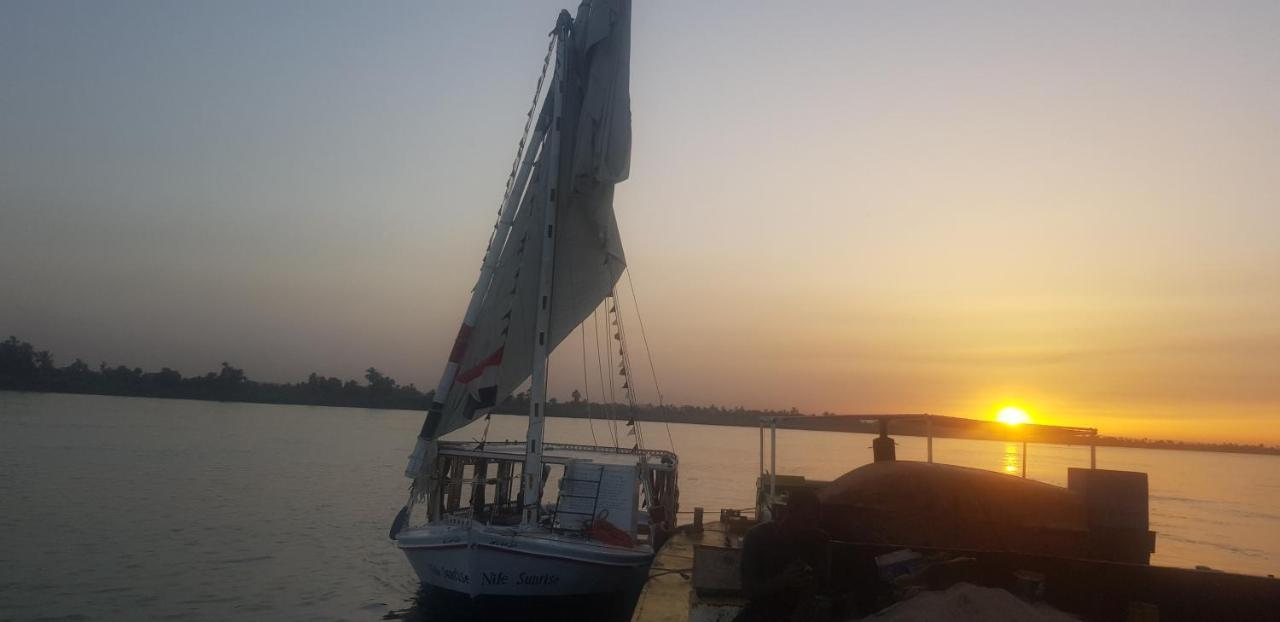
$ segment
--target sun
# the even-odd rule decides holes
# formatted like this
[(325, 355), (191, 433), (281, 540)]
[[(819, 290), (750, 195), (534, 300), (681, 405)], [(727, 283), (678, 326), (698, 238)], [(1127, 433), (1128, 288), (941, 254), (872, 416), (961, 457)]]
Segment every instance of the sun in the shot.
[(1023, 409), (1013, 406), (1007, 406), (998, 411), (996, 416), (996, 420), (1007, 425), (1017, 425), (1031, 422), (1029, 415)]

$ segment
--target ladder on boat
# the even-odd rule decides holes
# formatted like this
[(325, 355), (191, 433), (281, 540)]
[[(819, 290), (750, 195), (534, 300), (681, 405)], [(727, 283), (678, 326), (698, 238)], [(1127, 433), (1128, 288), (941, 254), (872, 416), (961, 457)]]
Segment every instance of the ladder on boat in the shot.
[[(595, 479), (569, 477), (567, 473), (560, 481), (560, 490), (553, 515), (553, 530), (560, 532), (587, 533), (589, 538), (590, 529), (589, 523), (595, 519), (598, 510), (600, 490), (605, 473), (605, 469), (597, 467)], [(565, 499), (591, 500), (591, 511), (587, 512), (580, 509), (566, 509), (562, 507)], [(571, 517), (585, 517), (579, 524), (577, 528), (564, 527), (564, 522), (561, 518), (562, 514)], [(591, 494), (582, 494), (579, 490), (579, 485), (592, 487)], [(574, 502), (570, 501), (569, 506), (574, 507)]]

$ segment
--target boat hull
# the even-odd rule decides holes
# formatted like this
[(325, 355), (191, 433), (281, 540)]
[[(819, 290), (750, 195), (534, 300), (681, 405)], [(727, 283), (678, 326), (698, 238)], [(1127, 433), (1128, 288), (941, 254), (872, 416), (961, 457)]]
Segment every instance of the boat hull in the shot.
[(408, 529), (397, 536), (397, 542), (423, 584), (473, 597), (493, 596), (540, 597), (635, 592), (643, 582), (653, 559), (652, 550), (647, 547), (624, 548), (582, 539), (563, 537), (540, 530), (496, 529), (475, 525), (471, 527), (448, 525)]

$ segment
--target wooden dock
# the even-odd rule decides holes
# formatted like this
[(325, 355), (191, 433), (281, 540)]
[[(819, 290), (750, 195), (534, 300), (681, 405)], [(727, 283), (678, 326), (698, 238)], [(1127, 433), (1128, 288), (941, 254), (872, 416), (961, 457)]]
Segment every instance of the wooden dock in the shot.
[[(1168, 621), (1275, 620), (1280, 607), (1280, 579), (1119, 562), (1054, 557), (1003, 551), (947, 550), (916, 546), (910, 548), (927, 556), (943, 555), (968, 559), (965, 564), (951, 567), (954, 572), (924, 573), (920, 586), (933, 590), (944, 590), (960, 581), (1022, 594), (1025, 590), (1019, 579), (1033, 574), (1042, 591), (1034, 599), (1088, 620), (1125, 622), (1150, 619), (1151, 614)], [(700, 533), (687, 527), (671, 537), (659, 552), (633, 611), (632, 622), (730, 622), (746, 602), (738, 588), (740, 534), (732, 534), (723, 522), (711, 522)], [(906, 548), (898, 545), (832, 542), (833, 563), (838, 571), (875, 566), (874, 558)], [(849, 590), (873, 595), (874, 584), (839, 571), (835, 581)], [(695, 559), (699, 572), (694, 576)]]
[[(714, 567), (705, 563), (706, 551), (733, 551), (740, 548), (740, 536), (731, 534), (723, 522), (711, 522), (698, 532), (687, 525), (668, 540), (656, 556), (649, 578), (640, 595), (632, 617), (632, 622), (729, 622), (746, 602), (738, 593), (738, 568), (736, 563), (725, 564), (720, 572), (708, 572)], [(720, 582), (724, 587), (713, 596), (700, 595), (694, 590), (693, 571), (695, 555), (704, 565), (699, 576), (700, 581)], [(700, 546), (705, 547), (702, 554), (697, 551)]]

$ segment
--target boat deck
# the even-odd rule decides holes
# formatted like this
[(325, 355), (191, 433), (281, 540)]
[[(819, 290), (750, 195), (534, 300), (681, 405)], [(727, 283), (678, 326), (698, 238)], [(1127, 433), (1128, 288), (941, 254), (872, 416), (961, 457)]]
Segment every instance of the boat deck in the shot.
[[(547, 442), (544, 446), (542, 462), (559, 464), (571, 461), (584, 461), (602, 464), (632, 465), (637, 463), (640, 458), (648, 458), (651, 468), (674, 467), (677, 460), (675, 453), (663, 450), (618, 448), (607, 446), (579, 445)], [(479, 443), (446, 441), (441, 444), (440, 452), (447, 455), (454, 454), (513, 460), (517, 458), (524, 459), (526, 443), (513, 441), (484, 443), (482, 450)]]

